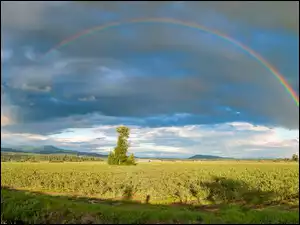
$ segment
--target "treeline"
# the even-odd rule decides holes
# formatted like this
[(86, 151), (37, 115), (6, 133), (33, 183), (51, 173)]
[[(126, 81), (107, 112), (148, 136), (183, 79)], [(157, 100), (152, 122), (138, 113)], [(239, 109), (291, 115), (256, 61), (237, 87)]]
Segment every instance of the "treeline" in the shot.
[(1, 162), (7, 162), (11, 161), (20, 162), (37, 162), (41, 161), (58, 162), (75, 162), (94, 161), (103, 161), (103, 159), (98, 157), (83, 156), (71, 155), (63, 154), (65, 155), (43, 155), (33, 154), (35, 155), (27, 154), (17, 154), (1, 153)]

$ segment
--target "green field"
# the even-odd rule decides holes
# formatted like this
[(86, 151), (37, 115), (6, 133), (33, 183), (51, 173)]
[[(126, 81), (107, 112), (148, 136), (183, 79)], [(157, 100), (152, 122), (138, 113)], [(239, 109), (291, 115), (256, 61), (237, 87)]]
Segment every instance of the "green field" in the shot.
[(261, 223), (299, 223), (298, 211), (299, 199), (299, 170), (298, 163), (252, 162), (218, 161), (208, 162), (163, 162), (141, 163), (136, 166), (110, 166), (103, 162), (53, 163), (32, 163), (2, 162), (1, 178), (2, 192), (2, 221), (21, 220), (29, 223), (42, 222), (60, 222), (71, 223), (75, 221), (84, 223), (88, 221), (106, 223), (149, 223), (153, 222), (166, 223)]

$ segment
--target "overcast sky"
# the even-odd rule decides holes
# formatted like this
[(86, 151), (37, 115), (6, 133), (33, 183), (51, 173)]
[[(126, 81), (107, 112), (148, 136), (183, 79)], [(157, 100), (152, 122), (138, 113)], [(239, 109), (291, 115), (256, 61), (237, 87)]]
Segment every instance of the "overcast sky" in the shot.
[[(116, 127), (123, 124), (131, 128), (130, 151), (140, 156), (186, 157), (196, 154), (205, 154), (235, 157), (288, 157), (299, 151), (299, 109), (290, 95), (269, 70), (256, 59), (234, 44), (210, 33), (180, 25), (164, 23), (125, 23), (133, 19), (144, 18), (171, 18), (181, 21), (189, 21), (223, 33), (255, 51), (281, 73), (299, 96), (299, 2), (182, 2), (30, 2), (1, 2), (1, 68), (2, 72), (1, 119), (1, 146), (34, 145), (53, 145), (67, 149), (107, 153), (116, 145)], [(56, 49), (57, 44), (87, 29), (117, 21), (125, 24), (108, 29), (96, 31), (76, 39)], [(54, 50), (45, 55), (50, 49)]]

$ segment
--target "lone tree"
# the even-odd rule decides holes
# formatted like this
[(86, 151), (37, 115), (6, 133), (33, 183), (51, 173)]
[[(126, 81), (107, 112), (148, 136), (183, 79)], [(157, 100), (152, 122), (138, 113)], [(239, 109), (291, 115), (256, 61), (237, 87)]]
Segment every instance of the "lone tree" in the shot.
[(132, 153), (128, 158), (127, 154), (129, 145), (128, 140), (130, 132), (130, 130), (128, 127), (124, 126), (121, 126), (116, 129), (119, 135), (118, 138), (117, 145), (112, 153), (111, 151), (108, 157), (108, 164), (113, 165), (135, 165), (135, 161), (134, 156)]

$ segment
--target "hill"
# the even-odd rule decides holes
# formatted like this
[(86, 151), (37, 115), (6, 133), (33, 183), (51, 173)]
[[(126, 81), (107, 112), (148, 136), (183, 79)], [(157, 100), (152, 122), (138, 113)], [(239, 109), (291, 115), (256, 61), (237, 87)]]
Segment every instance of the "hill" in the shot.
[(25, 152), (21, 150), (17, 150), (12, 148), (2, 148), (1, 146), (1, 152), (6, 152), (19, 153), (23, 153)]
[(230, 159), (228, 158), (218, 156), (208, 155), (195, 155), (189, 158), (190, 159)]
[[(85, 152), (70, 150), (62, 149), (51, 145), (47, 145), (45, 146), (36, 147), (30, 146), (6, 147), (1, 147), (1, 152), (23, 153), (46, 154), (67, 154), (80, 156), (84, 156), (97, 157), (105, 158), (108, 156), (107, 155), (96, 153), (89, 152)], [(199, 159), (206, 160), (229, 159), (232, 159), (230, 158), (217, 156), (209, 155), (195, 155), (186, 159), (191, 159), (195, 160)], [(174, 158), (154, 157), (142, 157), (135, 156), (136, 159), (154, 159), (173, 160), (177, 160), (180, 158)]]
[(22, 153), (26, 153), (45, 154), (68, 154), (80, 156), (84, 156), (101, 157), (107, 157), (107, 155), (99, 154), (98, 153), (84, 152), (69, 150), (62, 149), (49, 145), (45, 146), (39, 147), (27, 147), (29, 146), (22, 147), (18, 147), (18, 149), (14, 148), (5, 148), (1, 147), (1, 152), (5, 152)]

